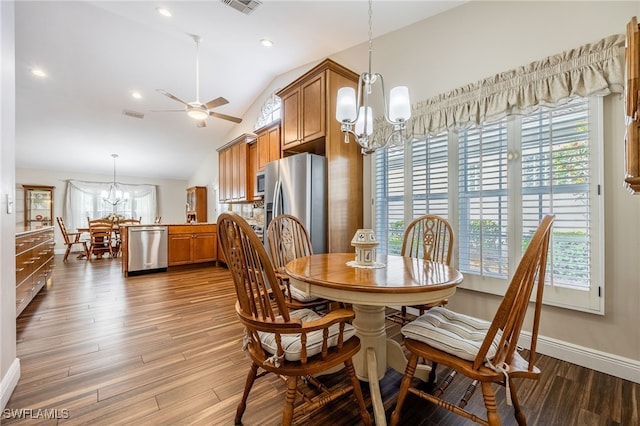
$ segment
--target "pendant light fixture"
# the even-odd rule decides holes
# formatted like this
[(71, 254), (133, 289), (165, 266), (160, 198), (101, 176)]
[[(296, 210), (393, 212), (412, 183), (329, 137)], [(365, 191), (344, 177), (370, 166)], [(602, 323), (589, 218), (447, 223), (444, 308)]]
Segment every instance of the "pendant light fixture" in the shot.
[(116, 206), (122, 201), (122, 191), (118, 190), (118, 186), (116, 180), (116, 159), (118, 158), (118, 154), (110, 154), (113, 158), (113, 181), (109, 188), (108, 194), (103, 198), (105, 202), (113, 206), (115, 211)]
[[(404, 142), (405, 138), (406, 122), (411, 116), (411, 108), (408, 90), (407, 86), (399, 86), (391, 89), (388, 103), (385, 91), (383, 78), (381, 74), (372, 72), (372, 0), (369, 0), (369, 28), (368, 71), (361, 74), (359, 78), (357, 96), (354, 88), (350, 87), (339, 88), (337, 96), (336, 118), (341, 124), (341, 129), (345, 135), (345, 143), (349, 143), (349, 134), (360, 146), (363, 154), (370, 154), (384, 147), (392, 140), (396, 143)], [(387, 122), (393, 126), (393, 131), (388, 137), (376, 140), (372, 137), (373, 131), (373, 113), (369, 98), (373, 91), (373, 85), (379, 81), (384, 105), (384, 116)]]

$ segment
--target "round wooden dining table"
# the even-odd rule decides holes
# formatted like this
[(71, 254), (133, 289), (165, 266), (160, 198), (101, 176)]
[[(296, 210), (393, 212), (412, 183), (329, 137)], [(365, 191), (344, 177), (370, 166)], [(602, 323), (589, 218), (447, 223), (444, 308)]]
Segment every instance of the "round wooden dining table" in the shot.
[[(386, 306), (409, 306), (436, 302), (453, 296), (463, 277), (459, 271), (443, 263), (414, 258), (390, 255), (378, 255), (375, 267), (364, 267), (352, 266), (355, 257), (354, 253), (330, 253), (301, 257), (286, 264), (286, 271), (290, 278), (290, 284), (298, 289), (315, 296), (352, 304), (355, 315), (353, 325), (361, 342), (361, 350), (353, 359), (358, 379), (369, 382), (376, 424), (387, 424), (379, 386), (388, 366), (404, 374), (407, 361), (401, 346), (395, 341), (386, 337), (385, 316)], [(421, 373), (416, 370), (416, 376), (426, 380), (429, 371), (426, 367)]]

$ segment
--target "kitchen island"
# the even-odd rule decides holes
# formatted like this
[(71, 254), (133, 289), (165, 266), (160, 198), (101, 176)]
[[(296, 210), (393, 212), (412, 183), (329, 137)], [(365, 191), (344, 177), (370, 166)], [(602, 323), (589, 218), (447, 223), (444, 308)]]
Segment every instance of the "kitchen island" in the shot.
[(122, 265), (124, 274), (127, 275), (131, 272), (129, 268), (131, 257), (140, 254), (131, 252), (131, 232), (135, 232), (136, 229), (149, 228), (158, 226), (167, 228), (167, 236), (166, 250), (167, 250), (167, 267), (212, 262), (217, 263), (217, 223), (189, 223), (185, 224), (172, 224), (152, 225), (136, 224), (123, 226), (121, 231), (122, 245)]

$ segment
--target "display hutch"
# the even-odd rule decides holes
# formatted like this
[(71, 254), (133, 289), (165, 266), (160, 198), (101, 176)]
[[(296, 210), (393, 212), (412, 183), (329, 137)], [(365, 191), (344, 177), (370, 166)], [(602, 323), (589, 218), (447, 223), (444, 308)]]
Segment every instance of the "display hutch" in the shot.
[(206, 187), (200, 186), (195, 186), (187, 189), (186, 218), (188, 223), (207, 222), (207, 200)]
[(24, 224), (27, 229), (42, 226), (49, 226), (53, 224), (53, 198), (54, 186), (28, 185), (23, 185), (24, 193)]

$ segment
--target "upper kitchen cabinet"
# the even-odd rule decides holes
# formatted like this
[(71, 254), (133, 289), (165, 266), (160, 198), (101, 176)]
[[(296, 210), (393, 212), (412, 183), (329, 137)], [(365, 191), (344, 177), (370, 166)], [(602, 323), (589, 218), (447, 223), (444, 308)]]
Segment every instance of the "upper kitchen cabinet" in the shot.
[(257, 137), (257, 171), (263, 171), (267, 163), (276, 160), (280, 159), (281, 144), (280, 139), (280, 120), (263, 127), (256, 131)]
[(200, 186), (187, 188), (187, 196), (186, 209), (187, 221), (188, 223), (201, 222), (207, 222), (207, 208), (206, 187)]
[(282, 127), (282, 150), (294, 149), (298, 145), (317, 140), (325, 136), (326, 112), (325, 106), (326, 100), (326, 82), (325, 71), (320, 71), (297, 83), (293, 87), (289, 86), (277, 94), (281, 97), (283, 114)]
[(223, 202), (238, 202), (251, 201), (253, 198), (253, 181), (255, 178), (255, 170), (250, 171), (249, 162), (249, 145), (256, 141), (256, 134), (243, 134), (217, 150), (219, 155), (219, 199)]
[(48, 226), (53, 224), (53, 196), (54, 186), (23, 185), (24, 193), (24, 224), (26, 228), (37, 226)]
[(282, 99), (281, 144), (283, 157), (300, 152), (309, 152), (326, 156), (327, 161), (328, 235), (327, 239), (329, 252), (353, 252), (350, 242), (357, 229), (363, 227), (363, 161), (359, 145), (353, 142), (345, 143), (340, 124), (335, 118), (337, 94), (339, 88), (347, 86), (356, 88), (359, 75), (329, 59), (326, 59), (276, 94)]

